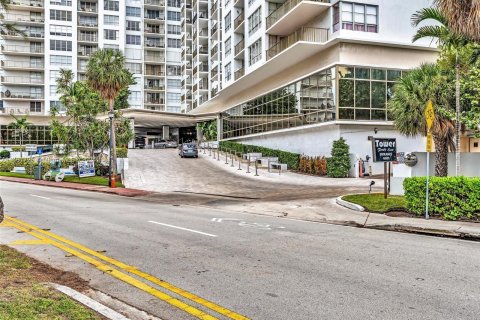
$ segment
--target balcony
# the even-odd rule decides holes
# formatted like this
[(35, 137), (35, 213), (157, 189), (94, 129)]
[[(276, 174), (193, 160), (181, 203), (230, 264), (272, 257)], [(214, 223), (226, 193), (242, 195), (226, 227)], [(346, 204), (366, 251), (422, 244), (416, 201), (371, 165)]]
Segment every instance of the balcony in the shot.
[(165, 34), (165, 29), (163, 28), (159, 28), (159, 26), (153, 26), (147, 25), (149, 26), (145, 26), (144, 31), (144, 33), (156, 34), (163, 35)]
[(165, 62), (165, 56), (162, 54), (145, 53), (145, 62), (161, 62), (161, 63)]
[(216, 0), (210, 8), (210, 11), (212, 15), (218, 8), (218, 0), (217, 1)]
[(244, 39), (243, 39), (237, 43), (234, 48), (234, 51), (235, 57), (241, 53), (242, 52), (243, 52), (245, 45)]
[(18, 70), (16, 69), (29, 71), (36, 70), (42, 70), (43, 72), (44, 67), (44, 63), (42, 62), (19, 61), (6, 60), (2, 60), (1, 63), (1, 68), (5, 70)]
[(145, 71), (145, 75), (148, 76), (160, 77), (164, 77), (165, 75), (165, 71), (163, 69), (147, 68)]
[(92, 42), (96, 43), (98, 40), (98, 35), (96, 34), (86, 34), (80, 33), (78, 36), (78, 41), (81, 42)]
[(97, 14), (98, 10), (97, 6), (95, 5), (91, 5), (84, 3), (81, 2), (78, 8), (79, 13), (93, 14)]
[(43, 11), (44, 9), (44, 5), (43, 0), (11, 0), (9, 6), (11, 11), (12, 10), (20, 10), (24, 9), (30, 11)]
[(10, 31), (4, 32), (6, 31), (2, 31), (1, 34), (4, 39), (12, 39), (10, 38), (17, 39), (33, 38), (36, 40), (45, 38), (44, 37), (44, 32), (42, 31), (18, 30), (20, 31), (24, 33), (25, 34), (19, 33), (21, 32)]
[(44, 47), (42, 46), (14, 45), (1, 45), (1, 49), (3, 54), (8, 55), (19, 55), (34, 56), (43, 55), (44, 53)]
[(235, 32), (243, 31), (244, 30), (239, 30), (237, 31), (238, 28), (243, 25), (244, 21), (245, 21), (244, 17), (244, 13), (243, 11), (235, 18), (234, 23), (234, 28)]
[(86, 49), (84, 48), (80, 48), (78, 52), (78, 56), (83, 57), (88, 57), (92, 55), (99, 50), (97, 49), (99, 48), (90, 48)]
[(98, 28), (98, 21), (82, 20), (78, 20), (78, 27), (83, 28)]
[(237, 80), (245, 74), (245, 70), (244, 67), (241, 67), (241, 68), (234, 72), (234, 79)]
[(0, 79), (2, 83), (2, 84), (7, 85), (7, 84), (14, 85), (42, 85), (43, 87), (44, 81), (43, 77), (39, 78), (35, 77), (21, 76), (1, 76)]
[(46, 19), (42, 16), (38, 16), (19, 14), (12, 14), (10, 13), (5, 15), (4, 21), (6, 22), (19, 24), (30, 25), (34, 25), (43, 24), (45, 20)]
[(144, 5), (147, 6), (165, 6), (165, 1), (163, 0), (144, 0)]
[(272, 58), (296, 44), (296, 43), (303, 42), (322, 44), (328, 41), (328, 34), (329, 30), (327, 29), (320, 28), (302, 27), (295, 32), (286, 37), (285, 37), (280, 40), (266, 51), (266, 59), (268, 60)]
[(164, 42), (152, 41), (147, 40), (146, 42), (145, 40), (145, 47), (150, 48), (165, 48), (165, 44)]
[(156, 97), (146, 96), (144, 102), (146, 104), (163, 105), (165, 100), (164, 98)]
[(165, 85), (163, 84), (153, 83), (149, 83), (144, 86), (144, 89), (148, 91), (164, 91), (165, 89)]
[(274, 35), (279, 35), (284, 36), (291, 33), (315, 17), (328, 10), (331, 6), (328, 0), (288, 0), (280, 7), (269, 15), (266, 19), (266, 33)]
[(5, 100), (41, 100), (44, 98), (44, 94), (41, 92), (20, 91), (15, 91), (6, 90), (6, 91), (1, 93), (1, 98)]
[(144, 19), (153, 20), (160, 23), (163, 23), (165, 19), (165, 17), (163, 13), (161, 14), (151, 14), (145, 13)]

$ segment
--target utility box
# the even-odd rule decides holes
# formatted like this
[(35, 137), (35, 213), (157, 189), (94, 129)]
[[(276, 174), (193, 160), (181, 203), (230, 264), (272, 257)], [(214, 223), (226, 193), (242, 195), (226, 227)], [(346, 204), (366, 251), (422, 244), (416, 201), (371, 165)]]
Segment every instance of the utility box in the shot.
[(42, 180), (42, 170), (40, 166), (35, 166), (34, 169), (34, 179), (37, 180)]

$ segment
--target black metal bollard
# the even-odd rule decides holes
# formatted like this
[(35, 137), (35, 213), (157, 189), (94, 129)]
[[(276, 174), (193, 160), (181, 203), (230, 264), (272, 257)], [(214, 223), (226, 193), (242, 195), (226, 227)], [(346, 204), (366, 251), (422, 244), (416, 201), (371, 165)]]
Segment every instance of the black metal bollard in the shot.
[(233, 160), (234, 153), (231, 152), (230, 156), (231, 160), (231, 167), (234, 167), (234, 158)]
[(228, 154), (226, 150), (225, 151), (225, 164), (228, 164)]
[(241, 162), (242, 156), (241, 158), (242, 155), (239, 151), (238, 164), (238, 169), (236, 170), (242, 170), (241, 167)]
[(250, 155), (248, 155), (247, 169), (246, 173), (250, 173)]

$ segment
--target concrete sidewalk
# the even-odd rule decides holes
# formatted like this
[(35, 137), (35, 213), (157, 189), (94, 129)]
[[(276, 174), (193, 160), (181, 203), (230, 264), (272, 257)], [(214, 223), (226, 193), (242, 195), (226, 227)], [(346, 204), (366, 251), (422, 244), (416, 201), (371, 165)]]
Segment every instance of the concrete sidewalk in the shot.
[(114, 194), (122, 196), (130, 197), (134, 197), (145, 196), (151, 193), (151, 192), (143, 190), (124, 188), (111, 188), (104, 186), (85, 184), (80, 183), (62, 182), (49, 181), (39, 180), (35, 180), (23, 178), (9, 177), (4, 177), (0, 176), (0, 181), (5, 181), (45, 186), (87, 191), (100, 192), (110, 194)]

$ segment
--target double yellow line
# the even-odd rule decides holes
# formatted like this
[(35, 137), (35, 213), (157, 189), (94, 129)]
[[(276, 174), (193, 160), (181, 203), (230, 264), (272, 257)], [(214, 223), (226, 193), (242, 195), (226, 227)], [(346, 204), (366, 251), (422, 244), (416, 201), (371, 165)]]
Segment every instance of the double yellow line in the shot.
[[(167, 294), (148, 284), (143, 281), (133, 277), (129, 274), (135, 275), (151, 283), (187, 299), (189, 303), (193, 302), (209, 310), (234, 320), (247, 320), (248, 318), (175, 286), (171, 284), (139, 270), (135, 266), (130, 266), (65, 238), (48, 231), (43, 230), (37, 227), (15, 218), (9, 216), (5, 216), (4, 225), (13, 227), (30, 235), (47, 244), (52, 245), (95, 266), (98, 269), (159, 299), (173, 306), (182, 310), (199, 319), (214, 320), (218, 318)], [(119, 270), (112, 267), (116, 266)]]

